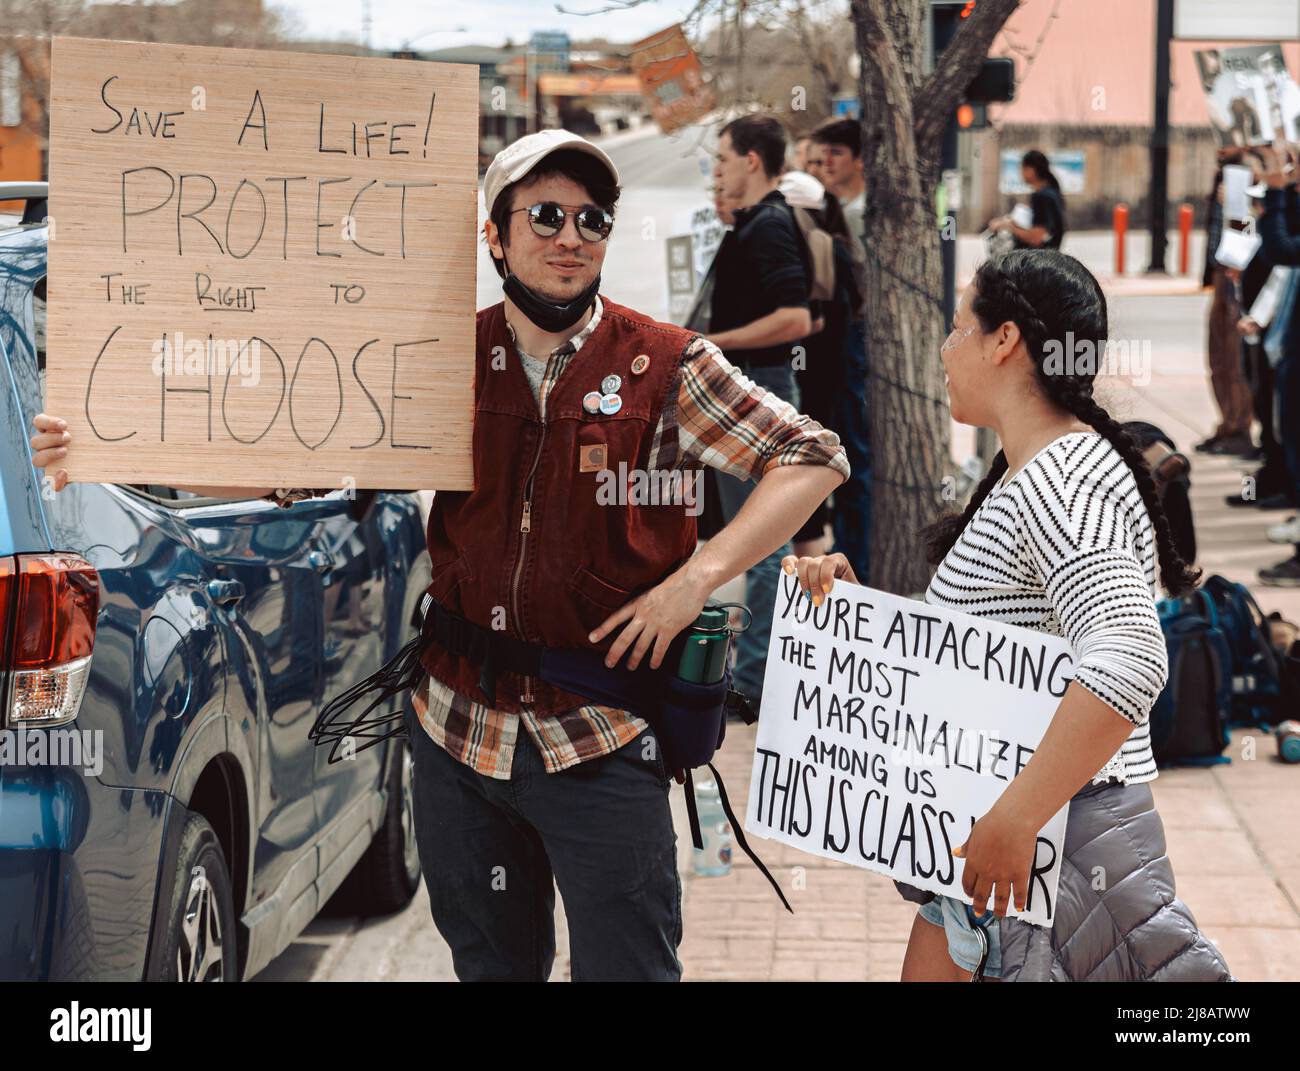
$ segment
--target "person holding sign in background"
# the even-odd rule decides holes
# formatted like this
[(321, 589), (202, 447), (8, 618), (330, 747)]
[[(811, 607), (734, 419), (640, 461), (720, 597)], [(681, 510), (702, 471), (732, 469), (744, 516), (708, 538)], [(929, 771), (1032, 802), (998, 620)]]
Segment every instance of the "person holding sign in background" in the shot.
[[(1181, 561), (1140, 449), (1092, 395), (1097, 361), (1081, 360), (1080, 347), (1099, 355), (1108, 334), (1106, 301), (1096, 280), (1078, 260), (1058, 252), (1024, 250), (982, 264), (961, 297), (941, 353), (954, 420), (995, 430), (1003, 446), (962, 514), (944, 517), (923, 532), (935, 571), (925, 602), (1063, 636), (1076, 654), (1075, 674), (1037, 751), (954, 853), (964, 860), (963, 887), (979, 916), (992, 909), (984, 976), (1006, 980), (1228, 980), (1228, 967), (1176, 895), (1161, 825), (1147, 783), (1158, 775), (1149, 740), (1148, 715), (1168, 676), (1167, 652), (1155, 608), (1156, 571), (1171, 595), (1190, 590), (1200, 575)], [(896, 883), (905, 898), (924, 903), (912, 926), (902, 980), (966, 980), (980, 966), (980, 946), (962, 901)], [(1007, 916), (1010, 904), (1024, 911), (1037, 832), (1068, 802), (1069, 808), (1057, 914), (1050, 930)], [(818, 605), (837, 579), (858, 582), (843, 554), (783, 561)]]

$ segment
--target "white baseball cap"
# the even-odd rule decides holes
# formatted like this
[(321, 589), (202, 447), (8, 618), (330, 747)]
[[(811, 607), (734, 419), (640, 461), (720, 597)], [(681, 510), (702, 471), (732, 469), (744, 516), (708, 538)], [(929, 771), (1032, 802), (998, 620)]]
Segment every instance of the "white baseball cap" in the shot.
[(606, 167), (614, 183), (620, 183), (618, 172), (611, 158), (602, 150), (581, 136), (563, 129), (547, 129), (518, 139), (497, 153), (485, 174), (483, 185), (484, 202), (489, 215), (497, 198), (505, 187), (525, 177), (543, 158), (560, 149), (571, 149), (584, 152), (596, 158)]
[(821, 209), (824, 204), (825, 187), (819, 180), (805, 172), (792, 170), (782, 174), (778, 184), (778, 191), (783, 195), (790, 206), (811, 209)]

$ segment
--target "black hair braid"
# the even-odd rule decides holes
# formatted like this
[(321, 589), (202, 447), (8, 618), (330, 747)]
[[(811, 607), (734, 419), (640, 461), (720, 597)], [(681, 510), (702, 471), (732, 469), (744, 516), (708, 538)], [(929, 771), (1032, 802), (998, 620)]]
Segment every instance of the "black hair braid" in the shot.
[(1179, 596), (1195, 587), (1201, 576), (1201, 570), (1190, 568), (1180, 555), (1148, 465), (1140, 447), (1130, 434), (1093, 397), (1091, 383), (1067, 383), (1053, 395), (1056, 401), (1105, 437), (1131, 470), (1155, 532), (1162, 584), (1171, 596)]
[(1004, 452), (1000, 449), (993, 459), (988, 472), (976, 488), (962, 514), (949, 513), (923, 529), (921, 533), (926, 545), (927, 559), (930, 564), (938, 564), (960, 535), (1001, 476), (1007, 471), (1008, 465)]

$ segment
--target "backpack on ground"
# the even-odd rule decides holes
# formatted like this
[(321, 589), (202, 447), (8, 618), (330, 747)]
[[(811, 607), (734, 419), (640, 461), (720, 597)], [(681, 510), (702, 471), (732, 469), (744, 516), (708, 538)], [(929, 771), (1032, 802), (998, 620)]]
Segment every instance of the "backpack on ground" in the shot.
[(1157, 765), (1207, 765), (1231, 761), (1223, 753), (1229, 742), (1228, 727), (1232, 706), (1231, 674), (1232, 656), (1213, 597), (1202, 588), (1179, 599), (1160, 599), (1158, 610), (1168, 652), (1169, 674), (1167, 683), (1152, 709), (1149, 722), (1151, 744)]
[(1273, 643), (1271, 623), (1246, 587), (1215, 574), (1201, 585), (1214, 602), (1231, 657), (1230, 681), (1231, 695), (1229, 726), (1270, 727), (1288, 717), (1282, 703), (1285, 666)]

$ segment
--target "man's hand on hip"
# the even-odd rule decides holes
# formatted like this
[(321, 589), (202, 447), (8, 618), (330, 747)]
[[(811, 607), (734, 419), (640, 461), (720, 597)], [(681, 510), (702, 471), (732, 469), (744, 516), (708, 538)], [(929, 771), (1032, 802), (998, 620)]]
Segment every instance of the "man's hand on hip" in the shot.
[(695, 621), (705, 604), (710, 593), (706, 585), (698, 583), (691, 574), (687, 563), (658, 585), (642, 594), (608, 617), (589, 637), (592, 643), (598, 643), (617, 628), (623, 626), (606, 655), (605, 665), (610, 668), (616, 666), (630, 649), (627, 668), (633, 670), (639, 666), (646, 653), (653, 646), (650, 664), (651, 668), (659, 669), (669, 645), (680, 632)]

